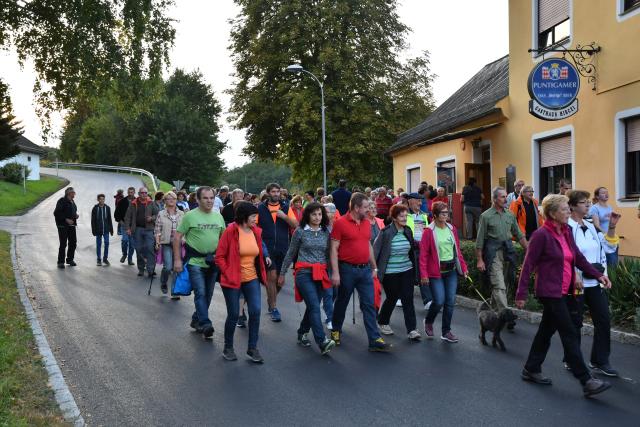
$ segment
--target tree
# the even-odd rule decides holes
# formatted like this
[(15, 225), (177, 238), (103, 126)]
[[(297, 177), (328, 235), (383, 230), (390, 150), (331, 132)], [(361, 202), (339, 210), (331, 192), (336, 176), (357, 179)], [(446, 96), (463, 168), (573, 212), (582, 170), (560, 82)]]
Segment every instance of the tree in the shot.
[(291, 169), (285, 165), (278, 165), (273, 162), (252, 161), (244, 165), (230, 170), (224, 173), (221, 178), (222, 184), (226, 184), (232, 188), (242, 188), (245, 192), (258, 193), (266, 188), (267, 183), (275, 182), (286, 188), (291, 189)]
[(406, 47), (405, 39), (409, 29), (399, 21), (394, 0), (296, 0), (285, 2), (274, 0), (236, 0), (241, 9), (239, 16), (232, 22), (231, 47), (236, 73), (236, 85), (230, 92), (232, 96), (231, 112), (236, 126), (247, 131), (246, 153), (257, 159), (268, 159), (292, 165), (294, 179), (312, 187), (322, 183), (321, 124), (319, 87), (307, 75), (296, 77), (283, 71), (290, 63), (298, 63), (324, 81), (327, 127), (327, 161), (328, 177), (331, 182), (346, 176), (354, 184), (382, 184), (390, 181), (391, 164), (382, 154), (395, 139), (397, 134), (423, 120), (433, 108), (428, 53), (402, 63), (397, 57)]
[(16, 144), (16, 143), (21, 134), (21, 129), (19, 128), (19, 124), (13, 114), (12, 105), (8, 92), (8, 86), (0, 79), (0, 160), (2, 160), (16, 156), (20, 152)]

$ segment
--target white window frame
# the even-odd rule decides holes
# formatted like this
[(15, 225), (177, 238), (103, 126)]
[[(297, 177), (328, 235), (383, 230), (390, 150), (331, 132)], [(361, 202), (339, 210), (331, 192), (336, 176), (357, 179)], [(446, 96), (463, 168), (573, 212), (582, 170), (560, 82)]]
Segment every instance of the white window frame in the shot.
[(458, 175), (458, 165), (456, 155), (452, 155), (439, 158), (435, 159), (434, 172), (434, 187), (437, 187), (438, 179), (438, 173), (437, 169), (439, 164), (449, 162), (453, 160), (454, 162), (455, 174), (454, 179), (455, 177), (456, 185), (455, 192), (457, 192), (458, 184), (457, 173)]
[(628, 12), (624, 12), (624, 0), (616, 0), (616, 8), (617, 8), (616, 12), (616, 17), (618, 22), (622, 22), (628, 19), (637, 15), (640, 15), (640, 8), (636, 8)]
[(640, 107), (636, 107), (621, 111), (615, 114), (614, 125), (614, 133), (615, 183), (615, 193), (614, 197), (618, 207), (626, 207), (635, 208), (639, 202), (632, 200), (622, 200), (626, 198), (626, 133), (625, 120), (631, 117), (640, 116)]
[(411, 187), (410, 184), (410, 178), (409, 171), (415, 169), (420, 169), (420, 178), (422, 178), (421, 172), (421, 163), (412, 163), (414, 164), (410, 164), (405, 167), (405, 180), (406, 186), (405, 184), (405, 189), (408, 193)]
[(540, 142), (551, 138), (565, 134), (569, 134), (571, 143), (571, 153), (572, 175), (571, 179), (573, 188), (577, 188), (577, 185), (575, 177), (576, 173), (575, 152), (575, 133), (573, 124), (546, 131), (534, 134), (531, 136), (531, 165), (532, 169), (531, 182), (534, 189), (534, 196), (538, 199), (540, 195), (539, 191), (540, 181)]
[[(538, 0), (531, 0), (532, 12), (531, 16), (532, 32), (532, 48), (535, 50), (539, 49), (538, 41), (539, 37), (538, 26)], [(569, 38), (563, 43), (555, 47), (557, 48), (561, 47), (568, 48), (572, 44), (574, 31), (573, 7), (574, 3), (573, 0), (569, 0), (569, 11), (570, 29)], [(537, 52), (534, 51), (530, 53), (535, 64), (542, 61), (546, 52)]]

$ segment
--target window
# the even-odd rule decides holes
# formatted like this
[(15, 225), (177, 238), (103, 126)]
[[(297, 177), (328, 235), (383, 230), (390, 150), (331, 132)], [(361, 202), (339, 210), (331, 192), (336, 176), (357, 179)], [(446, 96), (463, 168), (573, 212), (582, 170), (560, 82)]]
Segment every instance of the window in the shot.
[(447, 194), (452, 194), (456, 192), (456, 181), (455, 160), (446, 161), (437, 163), (437, 187), (445, 187)]
[(640, 7), (640, 0), (622, 0), (624, 1), (623, 8), (624, 6), (623, 13), (639, 7)]
[(407, 169), (407, 184), (406, 188), (408, 193), (417, 192), (420, 184), (420, 166), (415, 168)]
[(636, 116), (625, 120), (625, 156), (626, 178), (626, 198), (635, 198), (640, 196), (640, 116)]
[(539, 194), (541, 199), (549, 193), (559, 193), (559, 183), (561, 179), (572, 180), (571, 134), (566, 134), (547, 139), (539, 142), (540, 174), (539, 172), (540, 182)]
[(537, 0), (537, 19), (538, 17), (537, 27), (538, 31), (537, 48), (542, 49), (549, 48), (569, 39), (571, 28), (569, 0)]

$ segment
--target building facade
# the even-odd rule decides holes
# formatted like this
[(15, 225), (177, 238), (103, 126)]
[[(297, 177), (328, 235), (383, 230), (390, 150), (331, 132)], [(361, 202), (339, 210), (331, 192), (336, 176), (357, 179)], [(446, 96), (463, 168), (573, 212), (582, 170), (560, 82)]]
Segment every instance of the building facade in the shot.
[(26, 180), (40, 180), (40, 157), (45, 154), (45, 150), (40, 147), (23, 136), (20, 137), (16, 144), (20, 150), (19, 154), (11, 158), (0, 161), (0, 167), (1, 167), (8, 163), (18, 163), (29, 167), (30, 173)]
[[(560, 178), (570, 179), (574, 188), (592, 191), (599, 186), (608, 187), (613, 209), (623, 215), (618, 227), (622, 239), (620, 254), (640, 256), (640, 229), (636, 213), (640, 191), (640, 47), (635, 41), (640, 39), (640, 0), (625, 0), (586, 2), (575, 0), (509, 0), (509, 55), (487, 65), (457, 91), (420, 125), (402, 134), (386, 153), (393, 158), (395, 186), (412, 188), (423, 179), (430, 183), (446, 184), (459, 193), (469, 177), (476, 177), (487, 197), (491, 186), (510, 185), (516, 176), (534, 187), (538, 199), (557, 191)], [(544, 59), (558, 57), (573, 61), (568, 53), (552, 52), (548, 50), (575, 49), (593, 43), (602, 50), (586, 58), (586, 62), (594, 65), (594, 72), (580, 78), (579, 107), (575, 114), (562, 120), (546, 121), (529, 114), (530, 95), (526, 84), (531, 70)]]

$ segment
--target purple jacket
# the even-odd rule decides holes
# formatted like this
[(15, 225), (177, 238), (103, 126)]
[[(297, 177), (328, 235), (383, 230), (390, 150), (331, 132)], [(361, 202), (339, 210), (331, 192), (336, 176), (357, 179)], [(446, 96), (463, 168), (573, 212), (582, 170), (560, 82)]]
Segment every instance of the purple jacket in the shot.
[[(554, 235), (554, 231), (545, 222), (545, 226), (539, 228), (532, 234), (527, 251), (519, 281), (518, 289), (516, 295), (516, 300), (526, 300), (531, 273), (535, 273), (535, 295), (539, 297), (562, 298), (563, 260), (563, 252), (560, 244)], [(577, 247), (569, 228), (565, 225), (562, 229), (573, 255), (571, 286), (569, 291), (571, 294), (575, 280), (575, 267), (599, 279), (603, 274), (596, 270), (586, 259)]]

